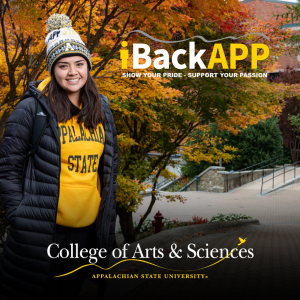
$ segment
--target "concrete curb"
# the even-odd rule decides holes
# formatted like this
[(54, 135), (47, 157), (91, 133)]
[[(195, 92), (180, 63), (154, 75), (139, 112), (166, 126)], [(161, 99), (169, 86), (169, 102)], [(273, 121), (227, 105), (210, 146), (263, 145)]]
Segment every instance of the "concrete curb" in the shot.
[(128, 251), (127, 253), (129, 257), (133, 255), (138, 243), (142, 249), (148, 248), (159, 247), (161, 248), (177, 241), (174, 240), (181, 238), (185, 236), (192, 235), (198, 233), (208, 233), (220, 229), (231, 228), (252, 225), (258, 225), (260, 224), (258, 219), (246, 219), (248, 220), (230, 221), (216, 222), (196, 225), (186, 226), (175, 228), (168, 230), (166, 230), (131, 244), (127, 247)]

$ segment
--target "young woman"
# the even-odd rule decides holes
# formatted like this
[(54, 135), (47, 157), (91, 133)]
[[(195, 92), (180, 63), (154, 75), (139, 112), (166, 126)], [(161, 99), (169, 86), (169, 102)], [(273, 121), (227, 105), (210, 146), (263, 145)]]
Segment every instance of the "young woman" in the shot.
[[(0, 192), (1, 202), (10, 225), (10, 230), (3, 253), (0, 272), (1, 293), (12, 299), (77, 299), (85, 278), (91, 278), (91, 273), (100, 273), (100, 269), (94, 266), (87, 266), (66, 276), (54, 277), (65, 274), (91, 262), (88, 249), (105, 249), (105, 255), (95, 254), (99, 267), (107, 268), (114, 238), (116, 211), (116, 200), (118, 157), (117, 134), (107, 98), (99, 94), (95, 82), (89, 72), (92, 66), (89, 52), (77, 33), (72, 29), (70, 20), (67, 16), (54, 14), (48, 20), (48, 34), (45, 41), (47, 45), (47, 66), (51, 76), (43, 81), (30, 82), (29, 88), (8, 119), (0, 152)], [(34, 154), (28, 155), (36, 114), (36, 99), (46, 113), (39, 113), (47, 119), (47, 124)], [(105, 281), (99, 281), (98, 298), (105, 292)], [(22, 182), (23, 167), (26, 162), (27, 168)]]

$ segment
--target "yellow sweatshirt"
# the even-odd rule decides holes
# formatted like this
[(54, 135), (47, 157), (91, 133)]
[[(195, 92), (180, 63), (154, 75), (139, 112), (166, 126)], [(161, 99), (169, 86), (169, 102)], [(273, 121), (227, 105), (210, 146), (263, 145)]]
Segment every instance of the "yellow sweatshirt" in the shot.
[[(77, 116), (74, 116), (65, 123), (58, 123), (60, 135), (61, 149), (61, 163), (60, 186), (60, 190), (57, 214), (57, 224), (69, 227), (84, 227), (90, 225), (95, 221), (98, 214), (101, 199), (100, 196), (100, 182), (98, 174), (98, 167), (101, 156), (103, 152), (105, 139), (104, 130), (102, 124), (97, 125), (97, 130), (89, 130), (82, 124), (77, 124)], [(49, 81), (48, 77), (37, 87), (41, 91)]]

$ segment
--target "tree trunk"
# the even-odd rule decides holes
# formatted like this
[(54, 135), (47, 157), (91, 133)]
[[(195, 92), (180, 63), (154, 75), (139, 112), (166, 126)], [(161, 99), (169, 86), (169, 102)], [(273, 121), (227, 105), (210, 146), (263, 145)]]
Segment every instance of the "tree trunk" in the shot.
[(122, 207), (122, 208), (117, 207), (117, 212), (119, 216), (120, 220), (120, 224), (123, 235), (124, 235), (125, 243), (130, 243), (135, 242), (135, 231), (133, 226), (132, 213), (133, 212), (127, 212), (125, 208)]
[[(154, 205), (156, 201), (156, 195), (157, 194), (153, 193), (152, 192), (151, 201), (148, 208), (146, 212), (140, 220), (136, 229), (138, 231), (139, 231), (143, 223), (151, 212)], [(154, 186), (154, 190), (156, 185), (156, 183)]]

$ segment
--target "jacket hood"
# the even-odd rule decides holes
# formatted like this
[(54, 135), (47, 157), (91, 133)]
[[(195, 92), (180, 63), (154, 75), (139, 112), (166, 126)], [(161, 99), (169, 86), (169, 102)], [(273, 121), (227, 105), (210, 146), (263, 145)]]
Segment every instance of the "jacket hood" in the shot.
[(25, 96), (29, 91), (30, 96), (34, 96), (39, 94), (44, 88), (51, 80), (51, 77), (47, 77), (47, 78), (43, 80), (33, 81), (29, 83), (29, 87), (28, 91), (23, 95)]
[(27, 91), (24, 94), (21, 100), (23, 100), (30, 97), (33, 97), (37, 99), (42, 107), (47, 111), (50, 116), (54, 117), (55, 115), (54, 113), (47, 104), (45, 96), (38, 98), (39, 93), (40, 95), (40, 90), (37, 88), (42, 81), (43, 83), (43, 80), (39, 80), (37, 81), (33, 81), (29, 82), (29, 86)]
[(33, 96), (37, 97), (37, 94), (38, 96), (40, 92), (37, 87), (39, 86), (39, 84), (44, 80), (39, 80), (37, 81), (32, 81), (29, 83), (29, 87), (25, 94), (24, 93), (24, 97), (25, 95), (29, 97), (29, 96)]
[(39, 90), (38, 91), (37, 86), (44, 80), (40, 80), (38, 81), (33, 81), (29, 83), (29, 87), (28, 89), (23, 95), (21, 99), (22, 100), (23, 100), (30, 97), (35, 96), (37, 94), (38, 96)]

